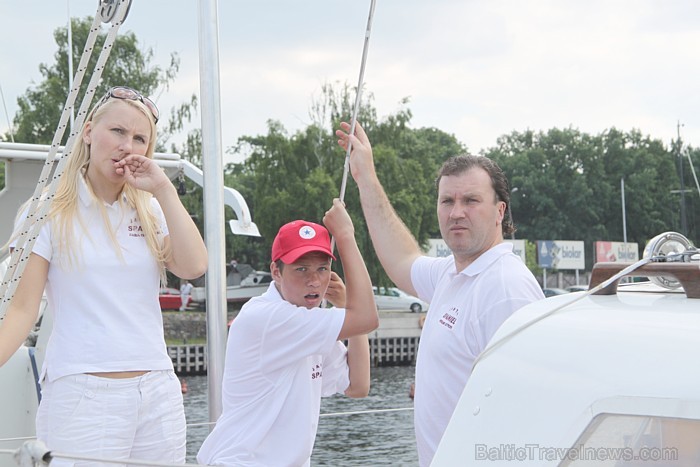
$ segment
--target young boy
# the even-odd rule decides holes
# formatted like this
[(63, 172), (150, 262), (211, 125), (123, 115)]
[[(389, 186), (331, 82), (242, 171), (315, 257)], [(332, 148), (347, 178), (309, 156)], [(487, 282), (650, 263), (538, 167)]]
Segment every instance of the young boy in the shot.
[[(323, 226), (300, 220), (283, 225), (273, 242), (270, 268), (273, 280), (268, 290), (244, 305), (229, 331), (223, 386), (223, 412), (214, 429), (203, 443), (198, 455), (198, 462), (212, 465), (261, 466), (284, 465), (302, 466), (309, 465), (318, 424), (321, 397), (339, 393), (352, 397), (365, 397), (369, 390), (369, 348), (366, 334), (378, 327), (378, 317), (369, 276), (354, 237), (354, 227), (342, 203), (337, 198), (322, 220), (335, 238), (345, 275), (346, 286), (331, 269), (332, 254), (329, 233)], [(320, 308), (324, 296), (334, 307)], [(347, 349), (340, 341), (348, 339)]]

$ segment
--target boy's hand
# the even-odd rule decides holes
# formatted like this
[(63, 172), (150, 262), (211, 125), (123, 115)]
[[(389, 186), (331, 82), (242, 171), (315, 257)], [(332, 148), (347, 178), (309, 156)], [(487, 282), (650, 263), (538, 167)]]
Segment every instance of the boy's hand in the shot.
[(352, 238), (354, 242), (354, 227), (351, 219), (345, 208), (345, 204), (336, 197), (333, 201), (333, 206), (324, 215), (323, 222), (331, 235), (336, 238), (336, 240)]

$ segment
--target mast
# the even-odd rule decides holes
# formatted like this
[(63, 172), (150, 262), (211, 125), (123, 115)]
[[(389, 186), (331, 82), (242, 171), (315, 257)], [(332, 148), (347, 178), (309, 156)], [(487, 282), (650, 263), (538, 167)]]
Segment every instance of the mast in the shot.
[(683, 235), (687, 235), (687, 222), (686, 211), (684, 174), (682, 150), (682, 141), (680, 135), (680, 127), (683, 126), (678, 120), (677, 125), (677, 132), (678, 140), (677, 149), (679, 168), (680, 190), (680, 203), (681, 225), (681, 232)]
[(226, 313), (227, 309), (225, 275), (225, 254), (223, 184), (223, 169), (221, 133), (218, 34), (218, 13), (216, 0), (199, 0), (199, 57), (202, 135), (202, 151), (204, 182), (203, 194), (204, 198), (204, 222), (205, 240), (208, 250), (208, 263), (206, 289), (207, 332), (208, 360), (207, 367), (209, 420), (215, 423), (222, 411), (222, 386), (226, 340)]

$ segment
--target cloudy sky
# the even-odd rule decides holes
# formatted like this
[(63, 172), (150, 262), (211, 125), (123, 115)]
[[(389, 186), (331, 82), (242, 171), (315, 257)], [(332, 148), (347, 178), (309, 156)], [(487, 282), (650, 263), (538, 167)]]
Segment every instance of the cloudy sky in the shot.
[[(413, 127), (435, 127), (453, 134), (473, 152), (495, 145), (498, 136), (516, 131), (571, 127), (595, 134), (613, 126), (625, 131), (635, 128), (668, 144), (677, 134), (677, 122), (681, 122), (680, 134), (687, 143), (700, 147), (700, 1), (685, 0), (377, 0), (365, 77), (366, 91), (373, 93), (380, 118), (397, 111), (403, 98), (409, 97)], [(267, 119), (279, 120), (292, 132), (309, 124), (309, 107), (325, 82), (356, 85), (370, 1), (308, 0), (219, 0), (219, 20), (223, 146), (232, 146), (238, 136), (265, 133)], [(39, 64), (54, 64), (54, 29), (66, 25), (69, 8), (72, 16), (94, 15), (98, 2), (91, 0), (0, 0), (0, 83), (10, 120), (16, 111), (16, 99), (41, 79)], [(194, 0), (135, 0), (122, 31), (134, 31), (141, 45), (155, 50), (154, 63), (167, 67), (171, 51), (181, 56), (181, 70), (173, 87), (156, 97), (163, 113), (195, 92), (199, 95), (198, 2)], [(4, 133), (8, 126), (4, 109), (0, 109), (0, 131)]]

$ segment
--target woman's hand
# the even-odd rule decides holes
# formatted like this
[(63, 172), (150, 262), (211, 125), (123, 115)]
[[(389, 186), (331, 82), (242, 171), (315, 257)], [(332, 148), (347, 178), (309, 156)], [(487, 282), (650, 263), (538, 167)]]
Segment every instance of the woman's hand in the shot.
[(155, 161), (147, 157), (140, 155), (132, 154), (114, 163), (117, 174), (124, 176), (127, 184), (137, 189), (149, 192), (154, 195), (162, 188), (172, 184), (163, 170), (159, 167)]

